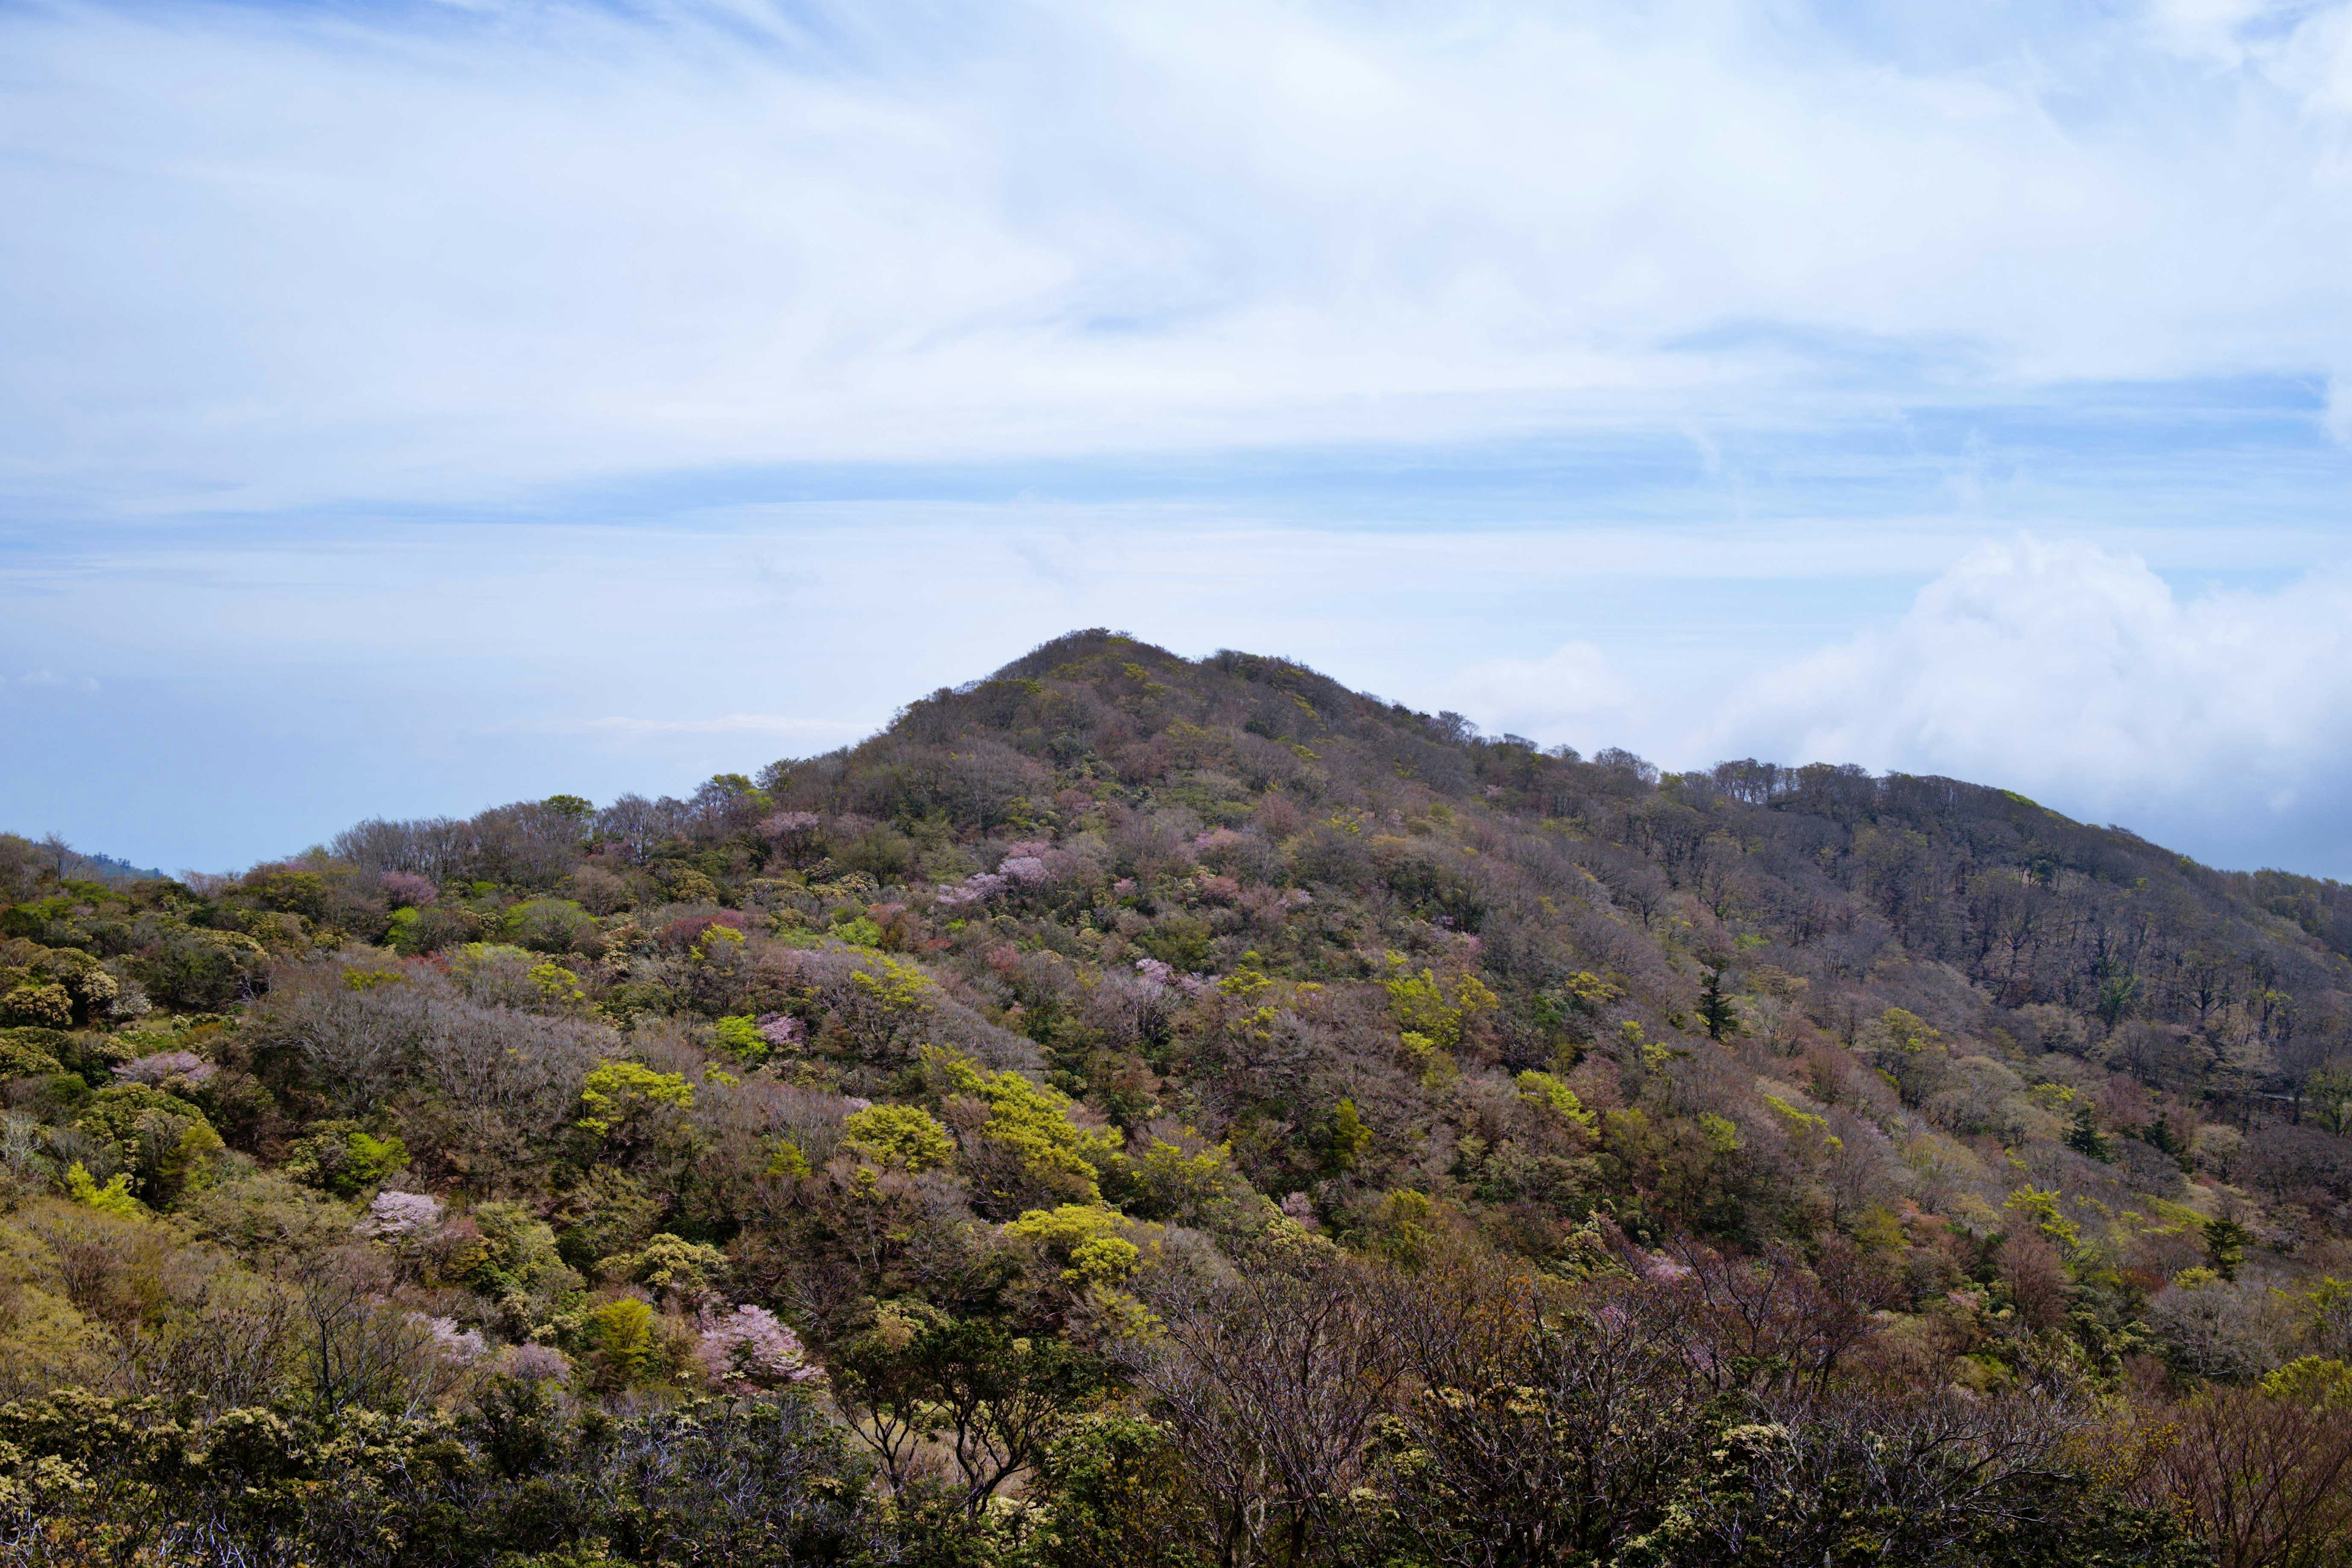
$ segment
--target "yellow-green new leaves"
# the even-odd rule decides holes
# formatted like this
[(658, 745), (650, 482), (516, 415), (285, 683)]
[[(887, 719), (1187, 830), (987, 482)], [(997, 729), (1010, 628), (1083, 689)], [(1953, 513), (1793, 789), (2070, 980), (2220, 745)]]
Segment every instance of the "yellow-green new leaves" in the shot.
[(128, 1173), (117, 1173), (102, 1187), (96, 1183), (81, 1162), (75, 1161), (65, 1174), (68, 1193), (74, 1201), (104, 1212), (128, 1217), (142, 1214), (142, 1206), (129, 1191), (130, 1178)]
[(844, 1123), (843, 1145), (859, 1159), (882, 1167), (900, 1166), (911, 1173), (950, 1164), (955, 1150), (947, 1128), (925, 1110), (913, 1106), (886, 1104), (872, 1106), (851, 1114)]
[(694, 1089), (681, 1075), (657, 1072), (632, 1060), (604, 1061), (588, 1075), (582, 1091), (583, 1114), (575, 1125), (601, 1139), (666, 1107), (685, 1110), (694, 1103)]
[(1220, 1144), (1189, 1155), (1178, 1145), (1156, 1138), (1135, 1165), (1133, 1179), (1134, 1199), (1126, 1205), (1131, 1211), (1155, 1218), (1179, 1217), (1196, 1224), (1233, 1191), (1236, 1179), (1227, 1145)]
[(1062, 1205), (1051, 1210), (1030, 1210), (1003, 1227), (1005, 1237), (1034, 1240), (1063, 1268), (1062, 1278), (1067, 1283), (1114, 1287), (1123, 1282), (1134, 1270), (1141, 1257), (1139, 1248), (1126, 1237), (1134, 1226), (1125, 1216), (1100, 1205)]
[(1899, 1007), (1887, 1009), (1880, 1021), (1889, 1049), (1906, 1055), (1915, 1054), (1940, 1041), (1940, 1033), (1912, 1013)]
[(2307, 1354), (2280, 1367), (2263, 1377), (2261, 1386), (2264, 1394), (2312, 1409), (2352, 1407), (2352, 1366), (2341, 1361)]
[(1459, 1048), (1477, 1017), (1498, 1007), (1498, 997), (1474, 974), (1465, 973), (1443, 979), (1427, 967), (1416, 975), (1406, 971), (1402, 954), (1388, 954), (1391, 975), (1383, 982), (1405, 1051), (1425, 1082), (1434, 1087), (1451, 1079), (1454, 1070), (1453, 1053)]
[(861, 1060), (895, 1066), (907, 1060), (928, 1030), (936, 1009), (936, 988), (915, 963), (877, 951), (866, 956), (835, 995), (833, 1027)]
[(1342, 1098), (1333, 1109), (1329, 1147), (1332, 1163), (1338, 1169), (1346, 1170), (1353, 1167), (1372, 1143), (1372, 1134), (1369, 1127), (1362, 1121), (1351, 1099)]
[(1474, 974), (1465, 973), (1442, 979), (1427, 967), (1416, 975), (1405, 971), (1402, 954), (1390, 953), (1391, 976), (1383, 982), (1393, 1015), (1402, 1032), (1422, 1036), (1434, 1049), (1449, 1052), (1458, 1048), (1477, 1017), (1498, 1007), (1500, 999)]
[(1097, 1166), (1120, 1151), (1117, 1133), (1079, 1128), (1069, 1116), (1075, 1102), (1058, 1091), (1035, 1084), (1015, 1071), (987, 1072), (965, 1057), (943, 1047), (929, 1047), (921, 1053), (925, 1068), (944, 1095), (962, 1097), (985, 1109), (971, 1160), (980, 1184), (1002, 1199), (1020, 1194), (1051, 1194), (1089, 1204), (1098, 1201)]
[(623, 1388), (635, 1382), (645, 1373), (656, 1348), (654, 1311), (646, 1302), (625, 1296), (588, 1312), (583, 1338), (600, 1363), (601, 1382)]
[(2003, 1210), (2021, 1215), (2042, 1234), (2068, 1250), (2075, 1248), (2080, 1242), (2079, 1230), (2074, 1224), (2064, 1217), (2059, 1206), (2060, 1194), (2054, 1190), (2044, 1191), (2026, 1187), (2012, 1193), (2003, 1205)]
[(1592, 1114), (1583, 1107), (1579, 1097), (1568, 1084), (1553, 1074), (1528, 1069), (1518, 1074), (1515, 1081), (1522, 1098), (1546, 1107), (1563, 1120), (1589, 1131), (1595, 1125)]

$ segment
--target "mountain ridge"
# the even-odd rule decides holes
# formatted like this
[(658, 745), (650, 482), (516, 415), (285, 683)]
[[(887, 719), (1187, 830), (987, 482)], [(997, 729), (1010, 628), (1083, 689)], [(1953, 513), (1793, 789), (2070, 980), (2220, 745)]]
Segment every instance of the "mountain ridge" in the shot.
[[(549, 797), (458, 819), (376, 820), (237, 877), (117, 885), (64, 878), (0, 837), (0, 1268), (25, 1303), (1, 1346), (0, 1427), (97, 1474), (123, 1405), (57, 1405), (165, 1391), (204, 1425), (268, 1409), (352, 1442), (344, 1408), (443, 1412), (485, 1497), (551, 1479), (618, 1498), (604, 1433), (674, 1454), (673, 1408), (811, 1457), (871, 1562), (1449, 1562), (1531, 1508), (1585, 1544), (1527, 1562), (1725, 1562), (1705, 1520), (1796, 1562), (1854, 1487), (1921, 1561), (2198, 1562), (2246, 1441), (2326, 1496), (2352, 1468), (2352, 973), (2337, 884), (2215, 869), (1989, 785), (1746, 760), (1668, 774), (1618, 749), (1588, 759), (1369, 697), (1288, 660), (1224, 651), (1196, 661), (1098, 629), (1055, 639), (984, 679), (930, 693), (858, 744), (710, 779), (688, 799)], [(131, 1346), (206, 1342), (215, 1289), (336, 1322), (385, 1370), (361, 1394), (277, 1330), (232, 1384), (144, 1367)], [(1659, 1447), (1592, 1500), (1564, 1449), (1633, 1418), (1563, 1369), (1607, 1364), (1655, 1411)], [(1919, 1420), (1945, 1433), (1898, 1496), (1861, 1452)], [(517, 1400), (543, 1432), (542, 1474), (499, 1470)], [(1500, 1493), (1478, 1489), (1499, 1444), (1560, 1467)], [(1746, 1448), (1766, 1426), (1824, 1457), (1813, 1480)], [(608, 1500), (570, 1538), (624, 1539)], [(1519, 1388), (1542, 1415), (1480, 1404), (1491, 1387)], [(1024, 1533), (1077, 1518), (1096, 1546)], [(2008, 1500), (1972, 1515), (1969, 1474)], [(1130, 1463), (1150, 1485), (1088, 1490)], [(1307, 1469), (1268, 1480), (1313, 1433)]]

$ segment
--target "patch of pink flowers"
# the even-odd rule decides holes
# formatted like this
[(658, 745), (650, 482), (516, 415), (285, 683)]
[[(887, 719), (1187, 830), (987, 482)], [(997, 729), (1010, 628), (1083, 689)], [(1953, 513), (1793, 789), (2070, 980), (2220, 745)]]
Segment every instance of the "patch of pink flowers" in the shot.
[(156, 1053), (116, 1067), (113, 1071), (118, 1078), (137, 1083), (157, 1084), (174, 1078), (182, 1079), (192, 1084), (201, 1084), (216, 1073), (216, 1067), (194, 1053), (182, 1050)]
[(983, 902), (1002, 890), (1008, 883), (1004, 877), (992, 873), (978, 873), (961, 882), (941, 887), (934, 902), (939, 906), (952, 908)]
[(420, 1319), (430, 1336), (436, 1350), (447, 1358), (464, 1364), (469, 1364), (482, 1358), (488, 1349), (479, 1329), (460, 1330), (455, 1319), (450, 1317), (424, 1317), (420, 1314), (413, 1314)]
[(432, 1195), (387, 1190), (378, 1194), (369, 1205), (368, 1213), (356, 1227), (363, 1234), (380, 1237), (401, 1237), (433, 1228), (439, 1223), (444, 1211), (442, 1203)]
[(777, 1048), (792, 1048), (798, 1045), (805, 1033), (799, 1020), (788, 1015), (775, 1013), (761, 1016), (755, 1024), (756, 1033), (772, 1047)]
[(817, 1374), (797, 1336), (766, 1310), (748, 1303), (725, 1313), (705, 1313), (700, 1317), (696, 1355), (710, 1384), (731, 1389), (772, 1388), (803, 1381)]
[(437, 901), (437, 886), (427, 878), (411, 872), (393, 871), (383, 876), (382, 886), (387, 899), (394, 907), (428, 908)]

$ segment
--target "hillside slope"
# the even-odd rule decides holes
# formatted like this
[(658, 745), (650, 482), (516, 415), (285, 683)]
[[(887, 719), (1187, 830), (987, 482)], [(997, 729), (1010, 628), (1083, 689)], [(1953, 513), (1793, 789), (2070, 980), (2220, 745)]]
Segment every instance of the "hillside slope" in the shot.
[[(1229, 1292), (1362, 1268), (1382, 1335), (1440, 1308), (1414, 1279), (1479, 1291), (1636, 1289), (1727, 1334), (1752, 1279), (1790, 1338), (1668, 1359), (1703, 1381), (1677, 1444), (1742, 1398), (1916, 1396), (2178, 1403), (2273, 1375), (2352, 1379), (2352, 904), (2336, 883), (2212, 871), (2119, 830), (2078, 825), (2011, 793), (1951, 781), (1742, 762), (1668, 776), (1618, 751), (1586, 759), (1381, 702), (1285, 660), (1227, 652), (1195, 663), (1111, 633), (1065, 637), (983, 680), (922, 699), (862, 745), (710, 781), (691, 800), (542, 801), (457, 821), (363, 823), (311, 854), (216, 883), (61, 881), (22, 840), (0, 840), (0, 1028), (15, 1315), (0, 1339), (0, 1394), (168, 1393), (200, 1412), (317, 1399), (320, 1372), (292, 1342), (205, 1379), (145, 1364), (125, 1345), (202, 1343), (225, 1299), (310, 1300), (337, 1268), (421, 1325), (392, 1403), (470, 1408), (485, 1374), (624, 1403), (796, 1386), (817, 1363), (906, 1531), (921, 1477), (879, 1440), (903, 1351), (957, 1326), (1070, 1347), (1067, 1410), (1129, 1409), (1185, 1458), (1201, 1551), (1230, 1562), (1370, 1551), (1326, 1505), (1376, 1468), (1378, 1420), (1439, 1379), (1423, 1363), (1366, 1408), (1311, 1488), (1226, 1497), (1183, 1412), (1219, 1352), (1186, 1327), (1248, 1317)], [(971, 1498), (1060, 1485), (1042, 1447), (1010, 1440), (993, 1479), (958, 1470)], [(1663, 1470), (1610, 1541), (1665, 1529), (1679, 1480)], [(2151, 1447), (2132, 1498), (2171, 1496)]]

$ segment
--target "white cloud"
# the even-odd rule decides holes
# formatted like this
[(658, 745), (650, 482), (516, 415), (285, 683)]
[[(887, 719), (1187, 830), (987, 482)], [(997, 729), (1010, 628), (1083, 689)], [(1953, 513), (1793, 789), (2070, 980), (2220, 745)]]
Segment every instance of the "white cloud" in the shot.
[(1463, 670), (1450, 685), (1451, 706), (1476, 717), (1495, 731), (1521, 733), (1538, 738), (1570, 735), (1612, 739), (1623, 735), (1634, 721), (1636, 693), (1600, 648), (1586, 641), (1573, 641), (1539, 659), (1503, 658), (1481, 662)]
[(2147, 10), (2150, 34), (2161, 45), (2189, 58), (2225, 67), (2233, 67), (2242, 62), (2247, 55), (2242, 37), (2242, 31), (2284, 9), (2276, 0), (2153, 0)]
[[(2341, 9), (2312, 14), (2242, 65), (2182, 61), (2134, 22), (2051, 20), (1991, 54), (1892, 57), (1799, 8), (1705, 0), (1652, 5), (1399, 7), (1225, 0), (940, 11), (892, 5), (492, 4), (445, 13), (206, 5), (119, 8), (67, 0), (0, 18), (0, 196), (12, 218), (0, 233), (0, 479), (26, 489), (143, 509), (289, 505), (326, 499), (492, 499), (539, 482), (709, 465), (1495, 434), (1571, 423), (1801, 422), (1845, 398), (1877, 406), (1923, 354), (1973, 395), (2032, 381), (2352, 367), (2352, 321), (2340, 269), (2352, 226), (2333, 129), (2307, 112), (2339, 90)], [(2181, 14), (2184, 38), (2238, 43), (2250, 18), (2214, 2)]]
[(2342, 864), (2352, 826), (2342, 821), (2343, 782), (2352, 765), (2352, 576), (2320, 573), (2271, 592), (2218, 591), (2185, 599), (2138, 559), (2080, 544), (2045, 544), (2029, 539), (1979, 549), (1928, 585), (1897, 622), (1761, 676), (1731, 698), (1692, 752), (1841, 762), (1955, 776), (2019, 789), (2073, 815), (2121, 822), (2158, 839), (2209, 856), (2275, 856), (2284, 843), (2302, 840), (2307, 863)]

